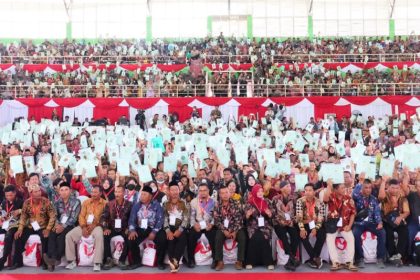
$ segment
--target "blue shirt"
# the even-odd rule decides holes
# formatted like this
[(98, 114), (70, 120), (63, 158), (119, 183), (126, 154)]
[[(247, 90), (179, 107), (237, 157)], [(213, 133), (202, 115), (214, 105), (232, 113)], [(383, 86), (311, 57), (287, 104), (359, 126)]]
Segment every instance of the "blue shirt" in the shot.
[(134, 205), (131, 211), (129, 220), (128, 225), (129, 223), (129, 231), (133, 231), (141, 227), (141, 219), (147, 219), (148, 228), (151, 228), (154, 233), (156, 233), (162, 228), (164, 219), (163, 218), (163, 209), (158, 201), (152, 200), (148, 206), (147, 206), (140, 201)]
[(354, 189), (353, 192), (352, 197), (355, 203), (357, 213), (366, 208), (368, 208), (368, 221), (361, 220), (357, 220), (354, 222), (361, 224), (368, 222), (376, 224), (382, 223), (381, 213), (380, 206), (378, 199), (374, 196), (370, 194), (367, 198), (362, 195), (361, 188), (362, 190), (362, 184), (357, 184)]

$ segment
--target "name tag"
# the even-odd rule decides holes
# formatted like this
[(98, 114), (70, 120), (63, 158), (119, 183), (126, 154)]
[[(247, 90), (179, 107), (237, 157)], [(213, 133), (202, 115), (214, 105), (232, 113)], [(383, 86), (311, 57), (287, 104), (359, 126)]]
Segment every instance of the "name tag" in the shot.
[(340, 217), (337, 223), (337, 227), (342, 227), (343, 225), (343, 221), (341, 217)]
[(200, 221), (199, 223), (200, 227), (202, 230), (206, 229), (207, 225), (205, 221)]
[(170, 215), (169, 218), (169, 225), (171, 226), (175, 226), (176, 224), (176, 219), (175, 215)]
[(120, 219), (115, 219), (115, 228), (117, 229), (121, 229), (122, 225), (122, 220)]
[(229, 221), (230, 220), (226, 219), (224, 221), (224, 227), (227, 229), (229, 226)]
[(93, 223), (94, 219), (94, 215), (93, 214), (89, 214), (87, 220), (87, 224), (89, 224), (89, 225)]
[(10, 223), (10, 221), (9, 220), (5, 220), (4, 222), (3, 220), (2, 229), (7, 231), (9, 227)]
[(148, 227), (148, 219), (141, 219), (141, 226), (139, 226), (143, 229), (147, 229)]
[(259, 218), (258, 216), (258, 227), (264, 227), (265, 223), (264, 219), (261, 215)]
[(362, 221), (368, 222), (369, 221), (369, 217), (367, 217)]
[(310, 221), (309, 224), (310, 231), (311, 230), (315, 228), (315, 226), (316, 226), (314, 221)]
[(419, 223), (420, 226), (420, 216), (418, 217)]
[(37, 221), (35, 221), (31, 223), (31, 225), (34, 231), (36, 231), (40, 230), (40, 226)]
[(66, 215), (64, 215), (62, 216), (61, 217), (60, 223), (63, 225), (66, 224), (67, 220), (68, 222), (68, 217)]
[(291, 219), (290, 214), (288, 213), (286, 213), (284, 214), (286, 221), (290, 221)]

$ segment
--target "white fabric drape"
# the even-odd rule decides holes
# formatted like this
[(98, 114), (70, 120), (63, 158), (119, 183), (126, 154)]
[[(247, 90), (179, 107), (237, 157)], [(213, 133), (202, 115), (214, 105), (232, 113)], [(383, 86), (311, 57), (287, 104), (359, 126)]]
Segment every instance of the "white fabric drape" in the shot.
[(351, 104), (351, 111), (357, 110), (361, 112), (364, 118), (366, 118), (369, 116), (374, 116), (375, 118), (380, 117), (382, 117), (386, 115), (392, 115), (392, 105), (386, 102), (379, 98), (377, 98), (372, 102), (368, 104), (364, 105), (357, 105)]
[(28, 118), (28, 107), (20, 102), (15, 100), (4, 100), (0, 106), (0, 127), (1, 127), (14, 122), (15, 118), (22, 117)]
[(84, 123), (87, 117), (88, 121), (90, 121), (93, 117), (93, 112), (95, 105), (88, 100), (76, 107), (69, 108), (64, 106), (63, 111), (63, 117), (69, 116), (69, 120), (73, 123), (74, 118), (78, 118), (79, 122), (83, 123), (83, 121)]
[(298, 127), (305, 127), (309, 121), (311, 117), (314, 117), (314, 105), (309, 101), (305, 98), (305, 99), (298, 103), (293, 106), (287, 106), (286, 109), (285, 115), (288, 119), (293, 118), (293, 119), (296, 123)]
[[(146, 121), (147, 125), (149, 124), (149, 120), (152, 119), (155, 114), (158, 114), (160, 118), (164, 115), (168, 116), (168, 106), (169, 104), (162, 100), (159, 100), (154, 106), (150, 108), (145, 110)], [(135, 117), (139, 110), (135, 108), (130, 106), (129, 110), (130, 124), (135, 124)]]
[(233, 117), (236, 122), (238, 119), (238, 109), (241, 104), (235, 100), (233, 99), (230, 100), (230, 101), (220, 106), (219, 107), (220, 112), (221, 110), (223, 120), (226, 122), (228, 122), (230, 116), (234, 116)]

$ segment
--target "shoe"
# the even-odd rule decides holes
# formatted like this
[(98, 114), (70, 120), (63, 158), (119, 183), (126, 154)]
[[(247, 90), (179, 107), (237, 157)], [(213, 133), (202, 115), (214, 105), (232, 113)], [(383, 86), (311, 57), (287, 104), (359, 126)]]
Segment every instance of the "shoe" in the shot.
[(268, 265), (267, 268), (269, 270), (274, 270), (274, 265)]
[(43, 255), (44, 264), (47, 266), (48, 271), (54, 271), (55, 260), (48, 257), (48, 256), (45, 252)]
[(218, 261), (216, 266), (215, 269), (216, 271), (220, 271), (224, 269), (224, 265), (223, 261)]
[(385, 267), (384, 261), (382, 259), (378, 259), (377, 262), (377, 267), (381, 269), (384, 269)]
[(102, 271), (101, 270), (101, 264), (97, 263), (95, 263), (93, 267), (93, 271), (96, 272)]
[(113, 259), (109, 257), (108, 257), (104, 265), (103, 264), (103, 269), (106, 270), (110, 270), (114, 265)]
[(331, 266), (330, 267), (330, 271), (338, 271), (340, 268), (340, 264), (336, 262), (333, 262)]
[(235, 264), (235, 269), (238, 270), (242, 270), (243, 269), (243, 265), (242, 261), (236, 261)]
[(175, 262), (176, 260), (172, 258), (169, 258), (168, 263), (171, 270), (172, 271), (173, 269), (174, 271), (176, 267)]
[(293, 264), (292, 258), (289, 258), (288, 262), (284, 265), (284, 268), (287, 270), (291, 271), (295, 271), (296, 269), (296, 268)]
[(355, 262), (357, 267), (360, 268), (365, 268), (365, 263), (363, 259), (359, 260)]
[(196, 267), (194, 266), (196, 265), (194, 260), (190, 260), (189, 262), (188, 260), (187, 267), (192, 268)]
[(133, 264), (131, 265), (126, 266), (120, 269), (124, 270), (133, 270), (138, 268), (142, 266), (139, 264)]
[(294, 257), (292, 257), (290, 258), (292, 265), (296, 268), (300, 266), (300, 264), (301, 264), (299, 260)]
[(1, 272), (4, 268), (4, 263), (1, 259), (0, 264), (0, 270)]
[(315, 259), (314, 257), (314, 263), (316, 264), (316, 268), (319, 269), (321, 269), (323, 264), (322, 259), (320, 257), (316, 257)]
[(158, 269), (161, 270), (165, 270), (166, 268), (165, 264), (161, 263), (159, 264), (158, 265)]
[(347, 265), (344, 267), (350, 271), (356, 272), (358, 271), (358, 267), (353, 264), (353, 262), (349, 262), (345, 264)]
[(48, 265), (47, 264), (43, 262), (41, 265), (42, 270), (48, 270)]
[(211, 269), (215, 269), (217, 263), (214, 259), (211, 265)]
[(396, 254), (394, 255), (389, 258), (389, 262), (390, 260), (391, 262), (394, 261), (401, 260), (402, 256), (400, 254)]
[(317, 264), (313, 261), (315, 260), (309, 260), (307, 263), (307, 265), (311, 268), (316, 269), (317, 268)]
[(127, 264), (125, 262), (119, 261), (118, 263), (118, 267), (123, 270), (125, 270), (123, 268), (127, 267)]
[(76, 261), (73, 261), (69, 263), (65, 268), (69, 270), (71, 270), (75, 268), (77, 266)]
[(13, 264), (12, 266), (7, 269), (10, 270), (15, 270), (21, 267), (23, 267), (23, 265), (19, 264)]
[(253, 266), (251, 265), (246, 265), (246, 269), (248, 270), (252, 270), (253, 268)]
[(55, 266), (53, 265), (48, 265), (48, 271), (53, 272), (55, 270)]

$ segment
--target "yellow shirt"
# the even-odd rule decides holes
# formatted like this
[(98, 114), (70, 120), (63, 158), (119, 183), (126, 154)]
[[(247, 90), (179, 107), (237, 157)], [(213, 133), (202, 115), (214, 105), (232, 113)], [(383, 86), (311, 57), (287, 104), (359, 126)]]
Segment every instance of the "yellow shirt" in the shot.
[(96, 226), (99, 225), (101, 216), (103, 212), (106, 205), (106, 201), (104, 199), (100, 198), (100, 200), (95, 202), (94, 202), (91, 197), (90, 199), (85, 200), (82, 205), (81, 211), (79, 217), (79, 226), (83, 227), (88, 225), (87, 220), (88, 220), (88, 216), (92, 214), (94, 215), (94, 219), (92, 223), (92, 224)]

